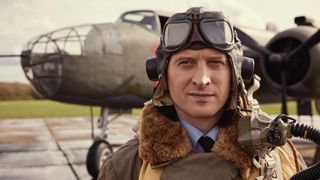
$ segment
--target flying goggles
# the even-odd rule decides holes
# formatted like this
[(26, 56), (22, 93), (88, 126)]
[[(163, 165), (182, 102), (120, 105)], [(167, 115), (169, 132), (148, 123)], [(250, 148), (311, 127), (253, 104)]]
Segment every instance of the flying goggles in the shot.
[(147, 60), (146, 65), (146, 71), (150, 80), (156, 81), (161, 79), (167, 65), (168, 56), (173, 53), (185, 48), (198, 49), (205, 47), (214, 48), (229, 54), (232, 58), (230, 60), (235, 69), (239, 68), (235, 74), (239, 72), (244, 81), (250, 81), (251, 78), (254, 72), (254, 60), (243, 56), (242, 53), (235, 53), (242, 50), (236, 48), (236, 44), (239, 44), (236, 33), (228, 19), (220, 12), (213, 11), (199, 12), (193, 12), (188, 10), (186, 13), (178, 13), (172, 16), (167, 22), (162, 32), (160, 47), (161, 47), (157, 53), (157, 57), (152, 57)]
[(232, 49), (234, 44), (234, 39), (235, 33), (229, 21), (224, 16), (219, 13), (205, 12), (197, 16), (191, 14), (185, 13), (180, 13), (175, 15), (171, 17), (167, 23), (164, 28), (164, 32), (162, 36), (162, 47), (164, 51), (169, 52), (174, 52), (191, 45), (196, 42), (201, 42), (207, 46), (212, 47), (218, 49), (222, 51), (228, 51)]

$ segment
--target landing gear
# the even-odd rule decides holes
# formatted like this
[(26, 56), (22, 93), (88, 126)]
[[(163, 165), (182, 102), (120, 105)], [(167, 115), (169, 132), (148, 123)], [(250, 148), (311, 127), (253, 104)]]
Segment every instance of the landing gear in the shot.
[(318, 115), (320, 115), (320, 99), (315, 99), (315, 105)]
[(89, 149), (86, 160), (86, 166), (89, 173), (93, 178), (97, 178), (104, 159), (107, 156), (113, 153), (113, 148), (111, 144), (107, 141), (107, 127), (109, 123), (108, 118), (109, 113), (109, 109), (107, 108), (101, 107), (101, 111), (100, 116), (98, 120), (97, 125), (101, 130), (101, 131), (98, 136), (94, 136), (94, 129), (93, 120), (91, 120), (92, 132), (93, 143)]
[(312, 113), (312, 109), (311, 100), (307, 100), (299, 99), (297, 101), (297, 112), (298, 116), (305, 115), (311, 116), (311, 118), (313, 114)]

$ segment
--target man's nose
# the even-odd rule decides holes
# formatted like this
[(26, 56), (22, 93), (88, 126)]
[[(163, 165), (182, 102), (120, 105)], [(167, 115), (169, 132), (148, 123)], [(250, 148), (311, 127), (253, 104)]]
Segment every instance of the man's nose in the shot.
[(208, 67), (202, 66), (201, 66), (197, 68), (196, 71), (193, 76), (192, 81), (193, 84), (200, 87), (203, 87), (210, 84), (211, 82), (211, 80), (209, 72), (207, 68)]

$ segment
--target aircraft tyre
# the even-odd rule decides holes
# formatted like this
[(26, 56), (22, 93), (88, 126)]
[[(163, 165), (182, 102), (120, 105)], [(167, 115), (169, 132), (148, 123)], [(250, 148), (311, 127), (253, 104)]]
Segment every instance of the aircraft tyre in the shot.
[(95, 140), (94, 142), (89, 149), (87, 156), (86, 162), (86, 166), (89, 173), (95, 180), (98, 176), (101, 165), (102, 167), (103, 160), (106, 156), (114, 152), (113, 151), (111, 144), (107, 141), (103, 140)]

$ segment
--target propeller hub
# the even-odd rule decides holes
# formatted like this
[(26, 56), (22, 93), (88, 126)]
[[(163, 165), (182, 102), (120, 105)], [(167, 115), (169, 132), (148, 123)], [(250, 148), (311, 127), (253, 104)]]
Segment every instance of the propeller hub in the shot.
[(268, 60), (270, 61), (268, 62), (274, 66), (281, 66), (284, 62), (285, 54), (281, 53), (275, 53), (270, 55)]

